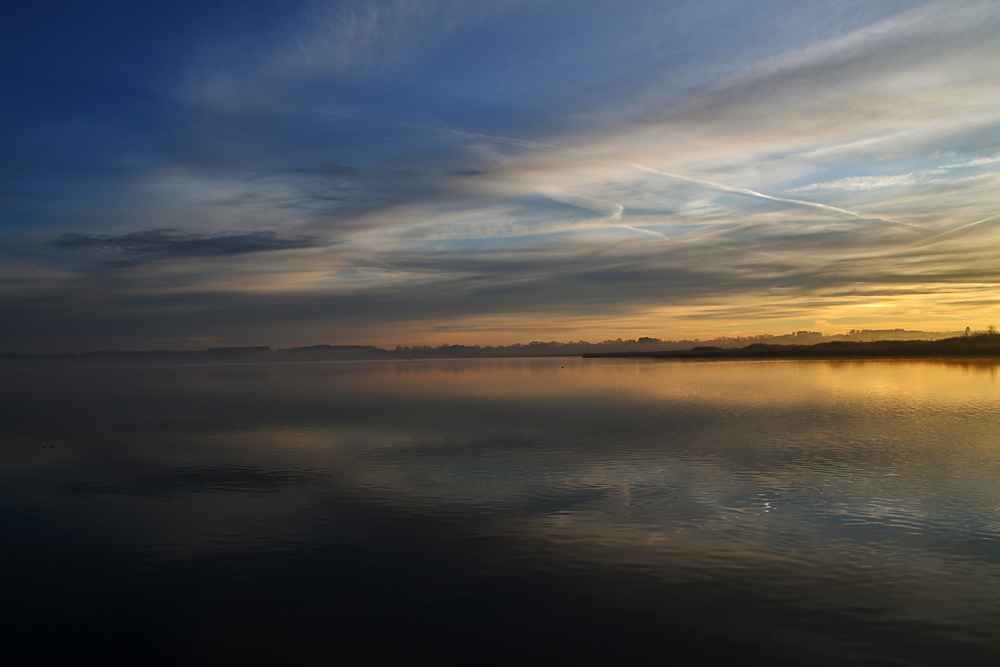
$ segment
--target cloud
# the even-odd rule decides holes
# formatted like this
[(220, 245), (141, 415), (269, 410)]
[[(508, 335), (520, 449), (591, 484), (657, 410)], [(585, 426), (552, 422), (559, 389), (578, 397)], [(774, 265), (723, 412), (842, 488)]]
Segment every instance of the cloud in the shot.
[(960, 169), (976, 167), (988, 164), (992, 164), (1000, 161), (1000, 157), (985, 157), (981, 158), (978, 158), (963, 162), (954, 164), (945, 165), (941, 168), (946, 170), (956, 169)]
[(286, 50), (275, 58), (274, 64), (282, 70), (318, 72), (341, 70), (349, 67), (378, 68), (411, 52), (421, 43), (426, 49), (428, 38), (441, 38), (455, 28), (473, 7), (461, 0), (391, 0), (384, 2), (311, 3), (297, 24), (295, 38), (286, 43)]
[[(486, 321), (539, 329), (587, 322), (566, 337), (610, 336), (627, 321), (653, 335), (728, 319), (743, 331), (761, 331), (778, 317), (842, 322), (846, 309), (874, 298), (866, 286), (898, 291), (919, 284), (907, 302), (933, 311), (935, 295), (997, 284), (996, 174), (989, 171), (1000, 149), (1000, 55), (995, 37), (1000, 13), (992, 3), (880, 3), (856, 12), (825, 4), (722, 3), (696, 12), (693, 3), (633, 5), (623, 9), (600, 3), (531, 3), (510, 14), (506, 4), (483, 10), (465, 2), (347, 2), (309, 5), (304, 14), (283, 13), (273, 30), (204, 36), (220, 50), (176, 65), (175, 105), (141, 141), (109, 143), (105, 157), (137, 151), (101, 192), (74, 200), (58, 179), (45, 186), (65, 194), (50, 216), (41, 198), (16, 196), (26, 214), (17, 271), (0, 261), (0, 289), (43, 300), (2, 304), (28, 341), (39, 339), (33, 317), (60, 333), (59, 317), (92, 323), (94, 341), (102, 331), (150, 338), (204, 336), (236, 344), (240, 335), (274, 344), (364, 341), (361, 334), (459, 330)], [(79, 192), (98, 165), (64, 177)], [(109, 310), (90, 317), (87, 309), (102, 298)], [(8, 261), (14, 247), (6, 235), (0, 251)], [(48, 295), (51, 311), (36, 310)]]
[(900, 188), (914, 185), (918, 183), (943, 183), (951, 185), (995, 178), (998, 172), (984, 172), (972, 175), (968, 174), (956, 177), (949, 174), (956, 169), (967, 170), (1000, 162), (999, 157), (984, 157), (953, 164), (948, 164), (929, 169), (892, 175), (874, 175), (852, 176), (827, 181), (812, 183), (789, 190), (789, 192), (796, 193), (839, 190), (853, 192), (866, 191), (883, 188)]
[(923, 179), (929, 173), (943, 173), (940, 171), (933, 172), (923, 172), (902, 174), (890, 176), (853, 176), (820, 183), (814, 183), (796, 188), (789, 191), (797, 193), (833, 190), (856, 191), (866, 191), (878, 188), (907, 186), (912, 185)]
[(272, 231), (233, 232), (220, 235), (186, 233), (171, 229), (153, 229), (117, 235), (66, 233), (49, 242), (51, 246), (66, 250), (93, 250), (117, 252), (133, 256), (143, 256), (159, 258), (177, 258), (248, 254), (308, 248), (329, 244), (306, 237), (283, 237)]
[(301, 99), (298, 86), (331, 78), (364, 81), (366, 77), (379, 77), (396, 67), (407, 67), (424, 59), (459, 29), (475, 25), (518, 4), (522, 0), (499, 0), (487, 4), (462, 0), (345, 0), (333, 3), (316, 1), (302, 3), (300, 12), (288, 12), (295, 17), (272, 26), (263, 41), (257, 34), (252, 41), (240, 34), (219, 43), (217, 35), (200, 46), (200, 57), (190, 59), (188, 68), (173, 89), (177, 97), (198, 106), (242, 113), (288, 111)]

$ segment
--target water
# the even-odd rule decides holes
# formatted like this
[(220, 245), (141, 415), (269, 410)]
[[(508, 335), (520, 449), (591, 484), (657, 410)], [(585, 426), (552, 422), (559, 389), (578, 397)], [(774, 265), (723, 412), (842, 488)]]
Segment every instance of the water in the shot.
[(496, 360), (0, 370), (0, 580), (5, 651), (35, 663), (50, 660), (112, 664), (420, 664), (654, 660), (660, 663), (724, 660), (731, 664), (887, 665), (1000, 664), (1000, 382), (993, 364), (916, 362), (655, 362), (648, 360)]

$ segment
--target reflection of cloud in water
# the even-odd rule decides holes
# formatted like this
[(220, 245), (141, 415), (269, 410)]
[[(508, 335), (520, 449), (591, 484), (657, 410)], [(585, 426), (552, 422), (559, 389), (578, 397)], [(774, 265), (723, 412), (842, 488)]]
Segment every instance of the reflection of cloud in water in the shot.
[(226, 492), (264, 492), (275, 491), (283, 487), (304, 485), (319, 478), (318, 473), (305, 471), (288, 471), (241, 467), (230, 468), (208, 467), (180, 467), (167, 470), (156, 469), (142, 471), (124, 478), (102, 482), (72, 482), (62, 485), (66, 492), (72, 495), (89, 496), (108, 494), (119, 494), (166, 498), (177, 494), (197, 492), (207, 493)]
[[(576, 593), (648, 609), (697, 609), (693, 617), (720, 618), (766, 633), (791, 629), (815, 640), (820, 627), (853, 627), (875, 619), (864, 640), (876, 644), (888, 618), (905, 624), (910, 637), (950, 632), (961, 641), (1000, 623), (999, 494), (996, 434), (1000, 422), (995, 377), (982, 365), (899, 362), (721, 362), (663, 363), (623, 360), (537, 359), (394, 363), (268, 365), (245, 373), (238, 367), (54, 370), (0, 386), (0, 396), (11, 417), (2, 427), (12, 445), (3, 451), (8, 493), (26, 503), (41, 502), (115, 544), (128, 543), (159, 559), (233, 558), (257, 547), (295, 559), (340, 560), (353, 569), (412, 566), (407, 550), (421, 544), (427, 564), (457, 557), (471, 582), (538, 573), (565, 581)], [(59, 422), (43, 421), (52, 411), (65, 416)], [(958, 618), (956, 629), (941, 629), (948, 618)]]

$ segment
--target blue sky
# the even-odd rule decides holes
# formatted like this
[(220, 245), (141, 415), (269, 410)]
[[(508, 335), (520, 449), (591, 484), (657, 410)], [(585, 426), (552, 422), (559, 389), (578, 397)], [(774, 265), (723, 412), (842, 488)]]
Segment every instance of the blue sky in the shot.
[(9, 351), (176, 348), (253, 344), (284, 346), (320, 343), (432, 344), (726, 335), (811, 329), (833, 333), (855, 328), (979, 329), (1000, 319), (1000, 7), (994, 2), (411, 2), (28, 3), (4, 11), (0, 163), (0, 350)]

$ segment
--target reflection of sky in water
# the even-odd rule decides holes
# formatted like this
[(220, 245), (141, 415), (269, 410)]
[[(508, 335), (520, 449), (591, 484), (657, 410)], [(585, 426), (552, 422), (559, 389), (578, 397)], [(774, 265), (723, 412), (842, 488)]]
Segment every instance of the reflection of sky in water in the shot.
[[(67, 574), (107, 557), (125, 559), (127, 576), (147, 584), (213, 561), (234, 577), (272, 571), (272, 558), (313, 578), (330, 562), (361, 582), (387, 575), (437, 582), (443, 609), (482, 597), (500, 579), (517, 592), (565, 579), (595, 607), (636, 609), (694, 632), (781, 650), (813, 650), (818, 661), (877, 656), (931, 664), (950, 651), (975, 659), (995, 654), (1000, 616), (1000, 442), (1000, 388), (992, 365), (915, 362), (767, 362), (653, 363), (645, 361), (546, 359), (524, 360), (184, 367), (132, 369), (5, 370), (1, 510), (16, 549), (6, 555), (7, 570), (40, 587), (34, 567)], [(454, 558), (455, 574), (427, 574)], [(286, 590), (281, 603), (297, 608), (302, 600)]]

